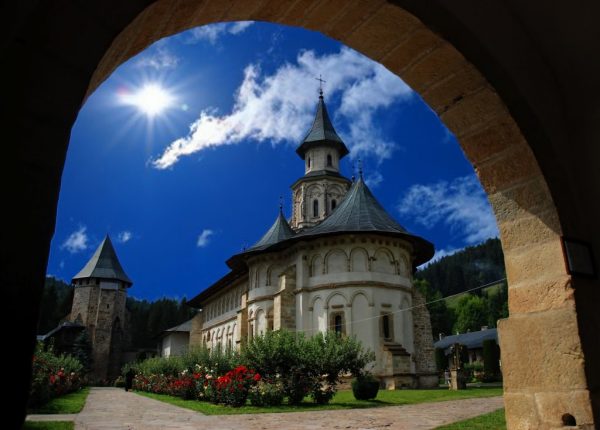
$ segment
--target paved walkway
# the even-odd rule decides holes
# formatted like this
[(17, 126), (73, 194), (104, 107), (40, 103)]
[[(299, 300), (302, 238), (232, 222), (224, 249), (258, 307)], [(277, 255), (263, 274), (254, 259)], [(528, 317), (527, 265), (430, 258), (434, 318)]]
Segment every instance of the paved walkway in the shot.
[(115, 388), (92, 388), (85, 406), (81, 413), (75, 416), (75, 430), (136, 429), (142, 430), (165, 429), (171, 430), (204, 429), (248, 429), (252, 430), (281, 429), (295, 430), (334, 429), (404, 429), (417, 430), (434, 428), (438, 426), (494, 411), (504, 406), (502, 397), (482, 398), (365, 409), (320, 411), (266, 414), (215, 416), (207, 416)]

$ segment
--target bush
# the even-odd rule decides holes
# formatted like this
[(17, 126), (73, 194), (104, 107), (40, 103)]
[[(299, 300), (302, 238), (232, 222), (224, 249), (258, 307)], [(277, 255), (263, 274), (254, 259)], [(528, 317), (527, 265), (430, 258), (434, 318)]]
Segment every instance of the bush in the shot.
[(261, 379), (257, 384), (250, 388), (248, 395), (250, 402), (253, 406), (278, 406), (282, 404), (284, 397), (284, 393), (282, 384), (278, 382), (269, 382)]
[(335, 333), (319, 334), (307, 339), (302, 333), (298, 334), (285, 331), (275, 331), (253, 338), (246, 346), (242, 352), (242, 359), (249, 367), (253, 368), (268, 380), (279, 380), (290, 404), (299, 404), (308, 393), (318, 403), (328, 403), (335, 394), (340, 377), (348, 373), (356, 375), (360, 374), (368, 363), (374, 359), (374, 354), (370, 352), (365, 352), (360, 343), (354, 338), (339, 335)]
[(483, 342), (483, 359), (484, 381), (489, 382), (500, 379), (499, 356), (499, 348), (494, 339), (489, 339), (484, 341)]
[(237, 407), (243, 406), (246, 402), (250, 387), (257, 383), (261, 378), (259, 374), (247, 368), (246, 366), (241, 365), (216, 379), (211, 389), (213, 393), (212, 397), (214, 402)]
[(364, 374), (366, 375), (361, 375), (352, 381), (352, 388), (353, 394), (356, 400), (366, 400), (375, 399), (377, 395), (379, 390), (380, 384), (379, 380), (370, 374)]
[(36, 347), (33, 358), (32, 371), (32, 381), (29, 400), (29, 406), (33, 408), (39, 407), (46, 403), (53, 398), (78, 390), (83, 385), (83, 367), (77, 359), (68, 355), (55, 356), (52, 345), (47, 347), (40, 341)]
[(125, 379), (121, 376), (120, 376), (116, 378), (113, 385), (118, 388), (124, 388), (125, 386)]
[(448, 361), (445, 355), (444, 350), (440, 348), (436, 348), (435, 351), (435, 359), (437, 370), (438, 372), (442, 372), (446, 369), (448, 368)]

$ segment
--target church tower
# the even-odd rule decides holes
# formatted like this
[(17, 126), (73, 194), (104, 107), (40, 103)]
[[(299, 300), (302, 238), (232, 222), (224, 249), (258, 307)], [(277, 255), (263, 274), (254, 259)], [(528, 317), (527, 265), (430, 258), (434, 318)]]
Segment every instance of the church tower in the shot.
[(316, 113), (313, 125), (296, 152), (305, 162), (305, 174), (292, 185), (293, 205), (291, 227), (296, 231), (316, 225), (325, 219), (338, 206), (352, 183), (339, 173), (339, 164), (341, 159), (349, 153), (348, 149), (333, 127), (324, 102), (322, 89), (320, 90)]
[(107, 235), (83, 269), (73, 277), (74, 294), (72, 308), (70, 316), (71, 321), (79, 323), (86, 327), (92, 344), (92, 378), (96, 380), (112, 379), (119, 375), (121, 366), (122, 354), (127, 338), (125, 329), (127, 314), (126, 306), (127, 290), (132, 285), (132, 281), (125, 273), (118, 259), (111, 241)]

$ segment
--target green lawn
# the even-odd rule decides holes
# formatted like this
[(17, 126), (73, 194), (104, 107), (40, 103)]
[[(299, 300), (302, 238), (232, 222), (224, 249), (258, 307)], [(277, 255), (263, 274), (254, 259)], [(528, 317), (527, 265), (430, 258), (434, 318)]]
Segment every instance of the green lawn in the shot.
[(505, 420), (504, 409), (500, 409), (494, 412), (463, 421), (435, 428), (437, 430), (506, 430), (506, 424)]
[(250, 405), (238, 408), (234, 408), (202, 401), (186, 400), (166, 395), (136, 391), (137, 394), (209, 415), (268, 413), (290, 412), (322, 410), (368, 408), (397, 405), (401, 405), (478, 397), (502, 396), (502, 388), (471, 388), (466, 390), (452, 391), (445, 389), (419, 390), (380, 390), (376, 399), (368, 401), (355, 400), (351, 390), (345, 390), (339, 391), (329, 405), (317, 405), (308, 398), (300, 405), (292, 406), (286, 404), (276, 407), (255, 407)]
[(49, 421), (43, 422), (39, 421), (37, 422), (27, 421), (22, 428), (22, 430), (74, 430), (74, 422), (64, 421)]
[(87, 397), (89, 393), (89, 387), (86, 387), (76, 392), (70, 393), (63, 396), (52, 399), (51, 401), (37, 409), (27, 411), (30, 414), (69, 414), (78, 413), (83, 409)]

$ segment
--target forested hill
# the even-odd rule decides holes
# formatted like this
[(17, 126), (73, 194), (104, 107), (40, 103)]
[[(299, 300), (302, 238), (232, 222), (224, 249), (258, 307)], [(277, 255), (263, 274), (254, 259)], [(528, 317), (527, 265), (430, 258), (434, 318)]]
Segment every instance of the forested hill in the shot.
[[(154, 347), (156, 343), (156, 336), (166, 329), (179, 324), (191, 318), (194, 314), (194, 310), (185, 305), (185, 298), (180, 301), (169, 298), (163, 298), (152, 302), (145, 300), (139, 300), (132, 297), (127, 297), (127, 308), (131, 313), (131, 336), (133, 343), (133, 347)], [(40, 318), (38, 324), (38, 334), (45, 334), (57, 326), (64, 317), (68, 315), (71, 309), (73, 297), (73, 288), (62, 280), (52, 277), (46, 277), (41, 306)]]
[(504, 278), (505, 274), (503, 254), (499, 238), (490, 239), (479, 245), (468, 247), (463, 250), (449, 256), (444, 257), (439, 260), (416, 272), (415, 278), (426, 280), (433, 289), (441, 292), (444, 297), (461, 292)]

